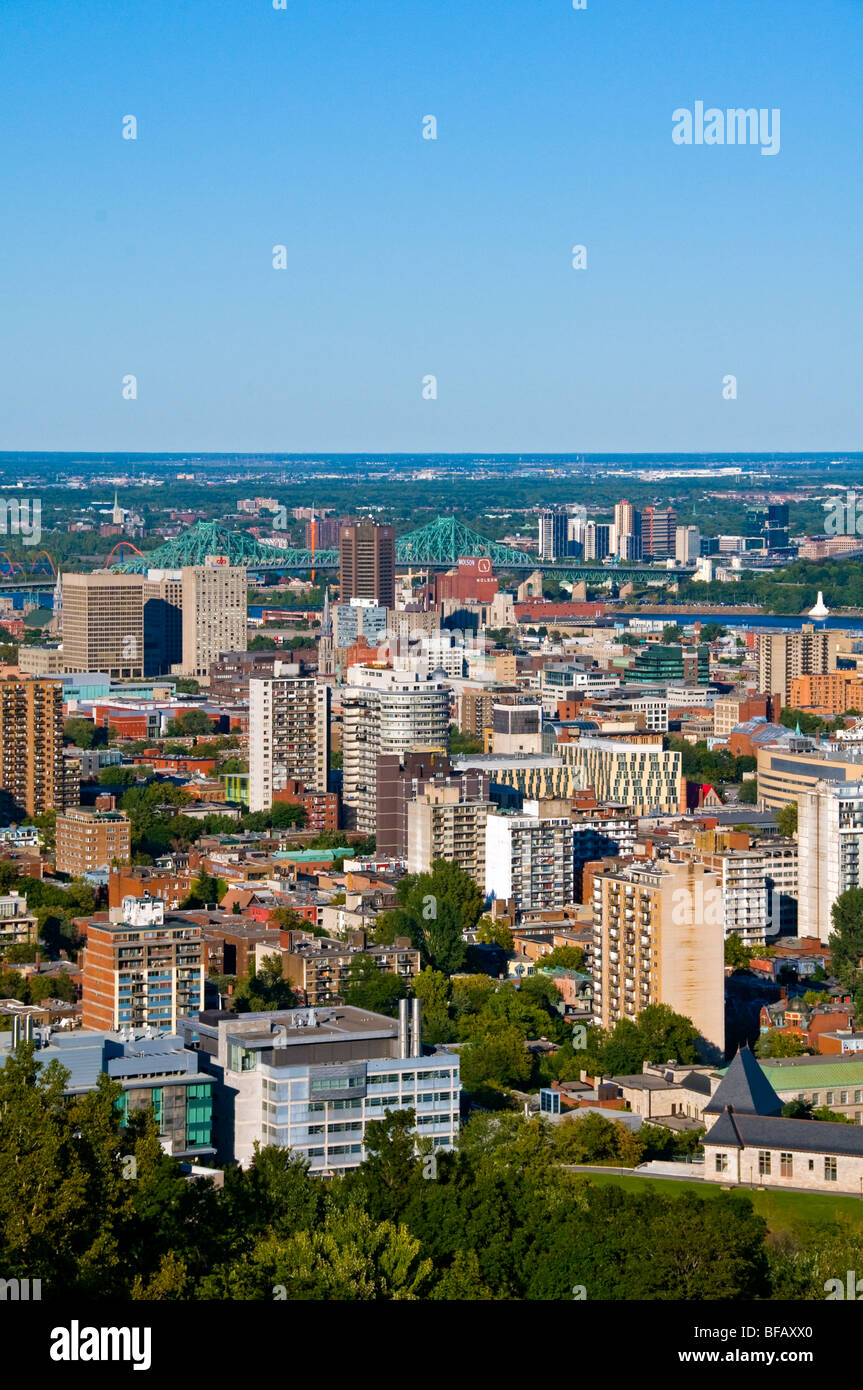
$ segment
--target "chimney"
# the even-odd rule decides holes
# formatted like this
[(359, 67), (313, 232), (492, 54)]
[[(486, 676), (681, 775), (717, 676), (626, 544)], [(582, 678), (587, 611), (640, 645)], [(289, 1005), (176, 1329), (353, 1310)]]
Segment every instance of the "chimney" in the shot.
[(422, 1056), (422, 1029), (421, 1014), (422, 1006), (419, 998), (415, 997), (412, 1001), (411, 1047), (410, 1055), (416, 1057)]
[(411, 1055), (408, 1048), (408, 1000), (404, 998), (399, 1000), (398, 1027), (398, 1056), (401, 1058)]

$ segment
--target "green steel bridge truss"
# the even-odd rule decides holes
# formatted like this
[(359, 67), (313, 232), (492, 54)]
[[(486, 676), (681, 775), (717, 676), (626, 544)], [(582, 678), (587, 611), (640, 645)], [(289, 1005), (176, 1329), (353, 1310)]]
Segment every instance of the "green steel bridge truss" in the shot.
[[(632, 569), (542, 561), (539, 557), (490, 540), (454, 518), (438, 518), (396, 539), (396, 563), (400, 567), (447, 569), (456, 566), (460, 557), (488, 557), (497, 570), (532, 571), (538, 569), (562, 579), (600, 583), (641, 583), (661, 578), (662, 570)], [(113, 567), (124, 572), (145, 572), (149, 569), (176, 569), (203, 564), (208, 555), (223, 555), (231, 564), (241, 565), (256, 573), (338, 569), (339, 555), (336, 549), (316, 550), (265, 544), (246, 533), (226, 528), (218, 522), (197, 522), (193, 527), (154, 550), (127, 558)]]

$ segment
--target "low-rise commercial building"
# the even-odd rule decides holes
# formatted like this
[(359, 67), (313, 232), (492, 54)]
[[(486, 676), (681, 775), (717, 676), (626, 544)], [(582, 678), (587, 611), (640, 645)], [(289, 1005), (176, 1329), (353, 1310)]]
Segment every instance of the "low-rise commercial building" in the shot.
[[(212, 1123), (214, 1080), (201, 1068), (199, 1056), (176, 1035), (154, 1036), (149, 1032), (80, 1031), (67, 1033), (46, 1027), (34, 1030), (35, 1060), (41, 1066), (56, 1060), (69, 1074), (64, 1094), (76, 1097), (95, 1090), (101, 1073), (123, 1087), (118, 1107), (124, 1126), (133, 1112), (152, 1110), (164, 1151), (181, 1160), (214, 1155)], [(5, 1059), (16, 1042), (13, 1032), (0, 1033), (0, 1058)]]

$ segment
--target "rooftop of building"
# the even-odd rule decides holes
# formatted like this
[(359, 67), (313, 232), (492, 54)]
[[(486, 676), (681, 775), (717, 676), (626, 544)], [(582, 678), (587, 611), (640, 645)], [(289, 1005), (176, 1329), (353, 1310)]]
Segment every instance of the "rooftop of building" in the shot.
[(712, 1146), (760, 1148), (863, 1158), (863, 1127), (848, 1124), (810, 1120), (796, 1120), (775, 1116), (742, 1114), (730, 1109), (723, 1112), (710, 1129), (703, 1142)]
[[(37, 1060), (43, 1064), (56, 1059), (70, 1075), (65, 1088), (72, 1093), (94, 1088), (101, 1071), (118, 1081), (140, 1079), (140, 1084), (163, 1084), (168, 1074), (181, 1085), (188, 1079), (198, 1079), (198, 1059), (178, 1035), (159, 1035), (151, 1031), (84, 1031), (64, 1032), (46, 1027), (34, 1029)], [(12, 1034), (0, 1033), (0, 1055), (10, 1053), (12, 1045)]]
[(666, 1078), (648, 1074), (625, 1074), (609, 1078), (610, 1083), (625, 1089), (652, 1091), (666, 1090), (672, 1087), (676, 1087), (680, 1084)]
[(749, 1047), (741, 1047), (724, 1073), (721, 1083), (702, 1113), (711, 1114), (724, 1112), (728, 1108), (732, 1108), (736, 1115), (778, 1116), (781, 1112), (782, 1102)]

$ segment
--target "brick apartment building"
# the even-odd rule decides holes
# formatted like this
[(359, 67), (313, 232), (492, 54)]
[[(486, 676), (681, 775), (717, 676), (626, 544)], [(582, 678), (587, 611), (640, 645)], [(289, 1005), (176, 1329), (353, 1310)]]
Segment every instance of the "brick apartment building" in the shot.
[(115, 861), (120, 864), (129, 863), (131, 851), (131, 824), (126, 813), (114, 809), (113, 805), (107, 808), (89, 808), (79, 807), (57, 816), (55, 864), (58, 872), (80, 878), (89, 871), (107, 867)]
[(306, 816), (305, 829), (320, 832), (337, 831), (339, 822), (339, 801), (337, 793), (321, 792), (307, 790), (304, 784), (296, 779), (288, 779), (284, 787), (273, 792), (273, 804), (282, 803), (302, 806)]
[(123, 921), (113, 922), (92, 919), (86, 923), (86, 946), (83, 963), (82, 1027), (95, 1030), (152, 1027), (164, 1032), (176, 1030), (178, 1017), (199, 1011), (204, 1003), (204, 967), (200, 924), (187, 918), (166, 917), (162, 901), (126, 899), (123, 905)]

